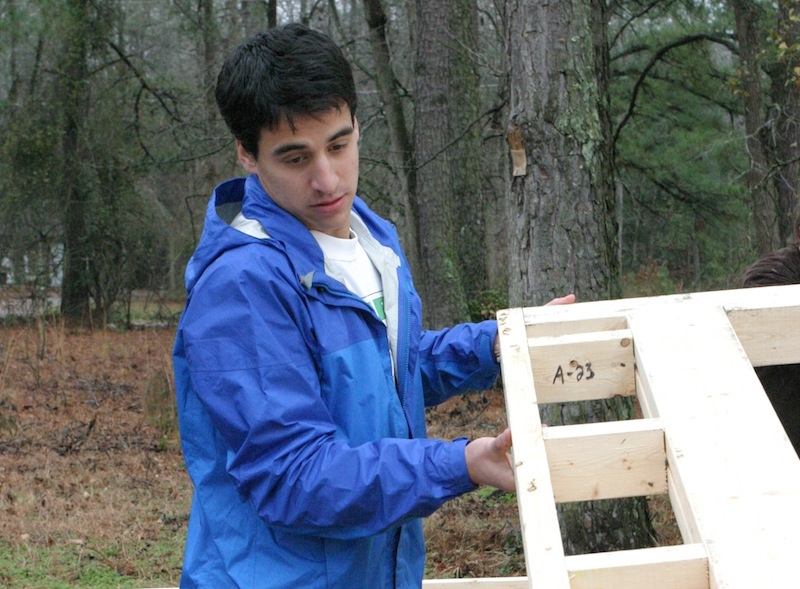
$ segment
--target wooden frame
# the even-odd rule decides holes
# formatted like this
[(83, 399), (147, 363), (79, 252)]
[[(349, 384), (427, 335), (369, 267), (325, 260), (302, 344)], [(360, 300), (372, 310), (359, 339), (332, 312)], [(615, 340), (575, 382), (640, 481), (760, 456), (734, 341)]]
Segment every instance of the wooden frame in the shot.
[[(506, 404), (513, 437), (518, 501), (529, 578), (492, 579), (462, 587), (577, 589), (625, 588), (738, 589), (794, 586), (797, 582), (798, 527), (800, 523), (800, 463), (752, 367), (800, 362), (800, 286), (781, 286), (576, 304), (568, 306), (508, 309), (498, 313)], [(656, 494), (668, 492), (685, 544), (678, 546), (565, 557), (555, 507), (557, 502)], [(637, 394), (645, 418), (622, 422), (542, 428), (538, 404), (604, 398)], [(430, 580), (424, 587), (434, 589), (456, 586)]]

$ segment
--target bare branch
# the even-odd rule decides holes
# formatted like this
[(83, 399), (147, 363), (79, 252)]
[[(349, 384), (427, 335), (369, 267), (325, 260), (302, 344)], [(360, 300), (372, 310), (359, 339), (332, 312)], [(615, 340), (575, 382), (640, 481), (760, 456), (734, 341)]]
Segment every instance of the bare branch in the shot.
[(166, 113), (176, 122), (181, 123), (183, 122), (177, 112), (168, 105), (164, 99), (161, 92), (158, 91), (150, 85), (142, 74), (131, 61), (115, 43), (109, 41), (109, 45), (123, 62), (130, 69), (141, 84), (142, 89), (153, 95), (163, 108)]
[(680, 38), (664, 46), (655, 53), (643, 70), (634, 86), (628, 109), (626, 113), (617, 127), (613, 137), (612, 144), (616, 146), (621, 132), (634, 113), (639, 92), (643, 85), (649, 73), (670, 51), (679, 47), (701, 41), (709, 41), (720, 44), (728, 48), (732, 53), (738, 53), (738, 46), (728, 38), (720, 35), (704, 34), (696, 34)]

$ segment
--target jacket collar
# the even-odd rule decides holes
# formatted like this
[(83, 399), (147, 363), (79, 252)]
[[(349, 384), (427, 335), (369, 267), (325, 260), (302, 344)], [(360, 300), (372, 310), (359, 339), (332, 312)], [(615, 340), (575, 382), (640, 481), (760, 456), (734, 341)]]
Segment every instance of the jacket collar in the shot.
[(242, 212), (246, 218), (258, 220), (270, 237), (282, 243), (290, 253), (292, 259), (296, 261), (298, 253), (304, 258), (308, 259), (314, 267), (320, 268), (324, 265), (322, 252), (309, 230), (297, 218), (280, 208), (264, 190), (256, 175), (251, 175), (246, 178), (242, 206)]

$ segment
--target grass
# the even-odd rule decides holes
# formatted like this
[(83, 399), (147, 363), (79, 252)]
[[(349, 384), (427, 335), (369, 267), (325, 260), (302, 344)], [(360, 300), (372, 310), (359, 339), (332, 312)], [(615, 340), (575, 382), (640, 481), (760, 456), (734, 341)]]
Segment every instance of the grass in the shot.
[(113, 544), (90, 540), (74, 539), (52, 539), (52, 544), (39, 546), (29, 543), (8, 545), (4, 543), (0, 544), (0, 583), (7, 589), (71, 589), (77, 587), (102, 589), (119, 588), (131, 589), (168, 583), (177, 586), (174, 571), (179, 570), (184, 538), (182, 533), (176, 534), (171, 530), (153, 540), (124, 541)]

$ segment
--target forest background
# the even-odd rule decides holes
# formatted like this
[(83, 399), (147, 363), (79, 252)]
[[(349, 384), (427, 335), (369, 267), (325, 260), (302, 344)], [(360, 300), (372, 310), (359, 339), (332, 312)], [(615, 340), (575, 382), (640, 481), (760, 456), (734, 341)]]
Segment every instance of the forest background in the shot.
[(172, 0), (1, 0), (0, 11), (0, 252), (6, 284), (27, 288), (32, 300), (48, 305), (47, 288), (62, 288), (61, 313), (67, 318), (96, 323), (125, 320), (126, 305), (135, 289), (181, 294), (183, 268), (200, 234), (207, 199), (216, 183), (240, 173), (230, 136), (215, 109), (213, 90), (219, 66), (230, 49), (254, 32), (276, 23), (302, 21), (331, 34), (351, 57), (358, 83), (363, 162), (359, 193), (399, 228), (425, 304), (429, 326), (450, 324), (499, 306), (543, 303), (554, 295), (574, 290), (581, 299), (737, 287), (744, 268), (759, 255), (788, 243), (796, 208), (800, 141), (800, 17), (796, 2), (683, 0), (543, 3), (528, 1), (451, 0), (444, 2), (368, 0), (324, 1)]
[[(215, 109), (213, 89), (221, 61), (234, 46), (263, 28), (298, 20), (331, 34), (352, 61), (358, 85), (362, 164), (359, 194), (398, 227), (425, 306), (425, 322), (432, 327), (491, 316), (498, 307), (539, 304), (570, 291), (587, 300), (739, 287), (744, 269), (760, 255), (789, 243), (798, 206), (800, 155), (800, 13), (796, 1), (597, 0), (442, 0), (0, 0), (0, 278), (5, 314), (15, 302), (32, 321), (32, 331), (4, 331), (0, 397), (1, 466), (26, 438), (20, 408), (57, 406), (68, 416), (49, 449), (77, 451), (69, 425), (90, 436), (96, 421), (69, 412), (66, 392), (46, 393), (48, 361), (64, 368), (64, 341), (46, 333), (88, 335), (63, 329), (134, 326), (143, 300), (149, 304), (146, 319), (174, 324), (183, 298), (182, 271), (198, 239), (208, 197), (216, 183), (240, 173), (231, 138)], [(171, 399), (169, 378), (160, 360), (145, 364), (134, 389)], [(27, 375), (18, 394), (9, 380), (17, 361)], [(151, 423), (159, 452), (172, 434)], [(3, 500), (15, 511), (21, 503), (13, 488)], [(164, 521), (182, 523), (180, 513), (162, 510)], [(73, 385), (89, 376), (70, 370)], [(141, 415), (150, 401), (133, 404)], [(118, 393), (110, 384), (108, 406)]]

